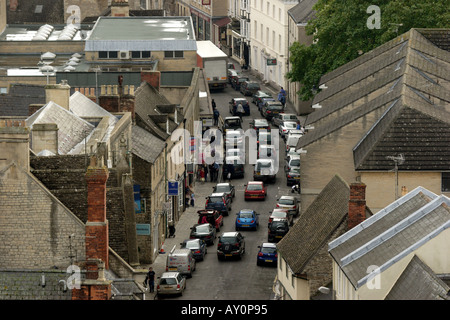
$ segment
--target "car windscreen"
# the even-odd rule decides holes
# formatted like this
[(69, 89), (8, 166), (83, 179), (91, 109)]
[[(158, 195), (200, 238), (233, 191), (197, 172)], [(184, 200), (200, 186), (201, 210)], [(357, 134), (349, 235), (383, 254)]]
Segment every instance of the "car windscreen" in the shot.
[(258, 162), (256, 165), (256, 169), (257, 171), (262, 169), (265, 168), (271, 168), (271, 163), (269, 162)]
[(253, 89), (259, 89), (260, 87), (258, 83), (249, 83), (247, 87)]
[(186, 241), (186, 245), (185, 247), (189, 249), (195, 249), (199, 248), (199, 244), (198, 241), (188, 241), (187, 243)]
[(234, 119), (232, 120), (227, 120), (225, 121), (226, 125), (231, 126), (239, 126), (240, 124), (240, 120)]
[(300, 166), (300, 159), (295, 159), (290, 161), (290, 166), (298, 166), (296, 167)]
[(288, 122), (290, 123), (284, 123), (284, 126), (288, 129), (295, 129), (297, 126), (297, 124), (295, 123)]
[(268, 122), (263, 120), (255, 120), (254, 125), (257, 126), (261, 127), (262, 126), (268, 126)]
[(209, 225), (200, 225), (195, 228), (195, 231), (198, 233), (209, 233), (210, 231)]
[(174, 278), (161, 278), (160, 284), (163, 285), (176, 285), (177, 283), (176, 279)]
[(282, 211), (274, 211), (276, 212), (272, 212), (271, 216), (274, 217), (278, 218), (282, 218), (286, 217), (286, 212)]
[(294, 205), (294, 200), (290, 199), (281, 199), (277, 202), (280, 204), (285, 205)]

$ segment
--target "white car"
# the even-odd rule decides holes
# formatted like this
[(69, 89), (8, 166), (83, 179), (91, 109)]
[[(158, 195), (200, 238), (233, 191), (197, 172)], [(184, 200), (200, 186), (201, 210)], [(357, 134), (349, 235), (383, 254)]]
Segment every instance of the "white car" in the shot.
[(284, 139), (285, 139), (288, 134), (291, 130), (296, 130), (297, 128), (297, 123), (292, 121), (285, 121), (279, 125), (279, 133), (283, 140)]

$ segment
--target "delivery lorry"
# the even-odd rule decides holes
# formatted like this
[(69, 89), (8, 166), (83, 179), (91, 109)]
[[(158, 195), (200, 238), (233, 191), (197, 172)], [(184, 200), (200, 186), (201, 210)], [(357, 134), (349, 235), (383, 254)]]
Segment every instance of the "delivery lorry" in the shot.
[(203, 69), (206, 78), (210, 89), (221, 89), (225, 88), (227, 84), (228, 60), (228, 56), (220, 49), (210, 41), (197, 41), (197, 66)]

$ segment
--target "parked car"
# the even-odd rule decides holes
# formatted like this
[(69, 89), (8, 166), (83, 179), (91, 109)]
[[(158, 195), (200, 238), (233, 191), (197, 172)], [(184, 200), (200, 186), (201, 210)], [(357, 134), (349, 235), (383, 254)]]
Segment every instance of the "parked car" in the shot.
[(245, 171), (244, 167), (245, 169), (244, 163), (242, 163), (240, 158), (237, 156), (229, 156), (225, 158), (225, 162), (223, 166), (223, 179), (226, 179), (229, 172), (231, 173), (231, 178), (240, 178), (244, 177)]
[(252, 81), (244, 81), (240, 86), (240, 91), (244, 96), (256, 94), (255, 93), (260, 90), (260, 85), (258, 82)]
[(198, 210), (197, 212), (199, 217), (198, 219), (198, 223), (200, 224), (209, 223), (215, 227), (217, 231), (220, 231), (220, 227), (223, 226), (223, 216), (219, 211), (215, 210)]
[(267, 120), (265, 119), (255, 119), (250, 122), (250, 127), (258, 132), (262, 129), (270, 130), (270, 126)]
[(241, 118), (238, 116), (233, 116), (231, 117), (225, 117), (222, 129), (223, 133), (224, 133), (228, 130), (233, 130), (242, 129), (242, 127)]
[(245, 243), (244, 236), (239, 232), (224, 232), (219, 238), (217, 249), (217, 255), (219, 260), (222, 260), (226, 258), (231, 258), (236, 257), (240, 259), (245, 252)]
[(286, 140), (286, 152), (290, 152), (288, 151), (292, 148), (296, 149), (295, 148), (297, 147), (298, 141), (303, 135), (293, 134), (290, 132), (287, 137)]
[(293, 217), (291, 216), (289, 216), (288, 209), (280, 208), (275, 208), (270, 212), (269, 219), (269, 226), (271, 222), (276, 219), (283, 219), (287, 220), (290, 225), (294, 224), (293, 223)]
[(238, 115), (236, 109), (237, 111), (237, 105), (241, 103), (245, 112), (244, 115), (250, 115), (250, 107), (248, 102), (247, 99), (243, 98), (233, 98), (229, 103), (229, 111), (233, 116), (237, 116)]
[(236, 215), (235, 227), (236, 231), (243, 229), (253, 229), (256, 231), (259, 225), (259, 214), (253, 210), (251, 209), (242, 209)]
[(275, 163), (273, 159), (257, 159), (255, 164), (253, 176), (253, 180), (260, 181), (275, 181), (276, 179), (276, 172)]
[(272, 142), (271, 131), (263, 130), (259, 130), (257, 138), (257, 143), (258, 149), (260, 145), (272, 145)]
[(261, 181), (249, 181), (245, 186), (244, 194), (244, 198), (245, 200), (256, 199), (260, 199), (264, 200), (267, 196), (267, 189), (263, 182)]
[(168, 254), (166, 258), (166, 272), (174, 271), (179, 272), (184, 275), (190, 278), (195, 270), (196, 266), (196, 262), (190, 249), (176, 249), (174, 245), (174, 247)]
[(264, 106), (266, 102), (273, 101), (275, 102), (276, 100), (272, 97), (264, 97), (266, 98), (262, 98), (260, 102), (257, 105), (259, 111), (261, 112), (262, 107)]
[(296, 184), (300, 184), (300, 169), (295, 167), (292, 167), (286, 174), (287, 182), (287, 186), (291, 186)]
[(230, 183), (219, 183), (214, 186), (213, 189), (213, 193), (224, 193), (231, 199), (231, 203), (235, 195), (235, 186)]
[(157, 295), (183, 295), (183, 293), (186, 288), (186, 279), (181, 273), (177, 272), (164, 272), (159, 278), (158, 276), (158, 281), (156, 289)]
[(260, 112), (261, 110), (261, 115), (267, 119), (269, 121), (271, 120), (273, 116), (283, 111), (284, 107), (282, 103), (278, 101), (268, 101), (261, 107)]
[(271, 121), (273, 125), (278, 126), (282, 124), (283, 122), (287, 121), (291, 121), (297, 123), (299, 123), (299, 120), (296, 114), (290, 113), (286, 113), (282, 112), (274, 116), (273, 117)]
[(208, 223), (204, 223), (206, 224), (195, 224), (191, 229), (190, 235), (190, 239), (200, 239), (205, 241), (207, 245), (211, 245), (214, 244), (214, 241), (216, 237), (216, 228), (212, 225)]
[(286, 137), (291, 130), (296, 130), (297, 126), (297, 123), (292, 121), (283, 121), (279, 126), (279, 133), (282, 139), (285, 140), (286, 138)]
[(233, 69), (234, 70), (235, 69), (235, 65), (232, 63), (228, 62), (227, 64), (227, 68), (229, 69)]
[(204, 240), (198, 239), (188, 239), (183, 241), (180, 245), (182, 249), (188, 249), (192, 251), (193, 256), (196, 261), (202, 261), (207, 253), (206, 244)]
[(270, 264), (276, 266), (277, 264), (277, 253), (276, 244), (272, 243), (263, 243), (257, 248), (259, 248), (257, 256), (257, 265), (259, 266), (267, 264)]
[(289, 231), (288, 221), (285, 219), (275, 219), (269, 224), (268, 231), (268, 241), (271, 242), (277, 242), (283, 238)]
[(205, 209), (211, 209), (219, 211), (223, 216), (228, 216), (228, 211), (231, 210), (231, 200), (223, 193), (212, 193), (212, 194), (206, 197)]
[(246, 76), (238, 75), (237, 77), (233, 77), (231, 82), (231, 86), (237, 91), (241, 90), (240, 89), (241, 84), (245, 81), (249, 81), (250, 79)]
[(273, 99), (272, 95), (270, 93), (260, 90), (253, 94), (252, 99), (252, 103), (259, 105), (257, 104), (262, 101), (260, 100), (263, 98), (271, 98)]
[(287, 172), (291, 170), (292, 168), (296, 168), (300, 169), (300, 155), (298, 155), (292, 154), (294, 155), (290, 155), (288, 159), (285, 162), (285, 172)]
[(225, 146), (229, 148), (233, 148), (235, 147), (243, 149), (244, 139), (244, 132), (240, 129), (234, 130), (236, 129), (230, 129), (226, 131), (225, 136)]
[(239, 76), (238, 72), (233, 68), (229, 68), (227, 72), (228, 82), (230, 84), (231, 84), (233, 79)]
[(238, 157), (238, 160), (241, 162), (239, 163), (245, 164), (245, 149), (241, 148), (226, 148), (225, 157), (225, 158), (230, 157)]
[(278, 199), (277, 200), (276, 208), (285, 209), (287, 209), (289, 214), (290, 214), (294, 216), (298, 216), (299, 212), (299, 201), (296, 197), (292, 196), (284, 196), (286, 195), (282, 196)]
[(278, 161), (276, 149), (274, 145), (268, 144), (259, 144), (258, 147), (258, 153), (257, 158), (264, 159), (272, 159), (276, 161)]

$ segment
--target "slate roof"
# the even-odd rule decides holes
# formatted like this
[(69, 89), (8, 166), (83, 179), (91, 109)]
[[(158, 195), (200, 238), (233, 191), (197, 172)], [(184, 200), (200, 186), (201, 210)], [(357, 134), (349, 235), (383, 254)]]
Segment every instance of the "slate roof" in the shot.
[[(353, 150), (356, 170), (392, 170), (392, 161), (387, 161), (386, 157), (403, 153), (407, 161), (400, 170), (450, 170), (450, 133), (449, 129), (450, 113), (450, 91), (446, 85), (450, 80), (450, 52), (446, 51), (448, 40), (437, 41), (450, 33), (447, 29), (411, 29), (410, 31), (392, 40), (325, 75), (321, 79), (321, 84), (329, 85), (315, 96), (313, 104), (320, 104), (323, 108), (317, 109), (307, 117), (306, 124), (315, 127), (299, 140), (296, 148), (304, 148), (316, 141), (334, 133), (339, 129), (376, 110), (382, 115), (367, 133), (361, 133), (361, 140)], [(439, 47), (434, 44), (439, 42)]]
[(44, 86), (40, 85), (20, 84), (11, 84), (8, 94), (0, 94), (0, 116), (17, 117), (29, 117), (29, 104), (40, 104), (44, 105), (46, 103)]
[(384, 300), (450, 300), (449, 292), (450, 288), (447, 284), (437, 277), (435, 273), (418, 257), (414, 255), (410, 262), (389, 293)]
[(67, 21), (64, 21), (64, 0), (27, 0), (25, 1), (19, 1), (18, 6), (16, 11), (11, 11), (7, 8), (7, 24), (19, 24), (40, 23), (59, 24), (63, 24)]
[(296, 5), (290, 9), (289, 8), (288, 13), (292, 18), (295, 23), (306, 23), (311, 19), (315, 17), (315, 10), (313, 10), (313, 6), (317, 3), (317, 0), (302, 0)]
[(157, 158), (163, 151), (165, 146), (165, 142), (159, 138), (152, 134), (146, 130), (136, 125), (132, 125), (132, 152), (139, 157), (144, 160), (150, 163), (154, 163)]
[(450, 226), (450, 199), (444, 195), (438, 196), (422, 187), (418, 187), (407, 194), (328, 244), (330, 254), (356, 289), (365, 284), (369, 277), (367, 270), (369, 266), (378, 266), (382, 272), (439, 234)]
[(31, 128), (36, 123), (55, 123), (58, 127), (58, 154), (67, 154), (88, 135), (94, 130), (94, 126), (68, 110), (63, 108), (54, 102), (51, 101), (41, 108), (32, 115), (26, 119), (26, 125)]
[[(173, 106), (164, 95), (160, 94), (159, 91), (146, 82), (142, 82), (135, 92), (135, 115), (140, 119), (147, 130), (164, 141), (170, 136), (166, 129), (166, 121), (168, 117), (167, 114), (163, 114), (159, 111), (164, 109), (163, 105), (169, 106)], [(169, 118), (169, 132), (171, 133), (179, 126)], [(180, 112), (178, 122), (182, 122), (182, 116)]]
[(330, 239), (330, 237), (346, 216), (348, 212), (348, 204), (350, 192), (349, 186), (339, 175), (335, 175), (323, 189), (311, 205), (301, 215), (295, 224), (277, 245), (277, 249), (295, 274), (302, 273), (306, 265), (319, 249), (323, 247)]

